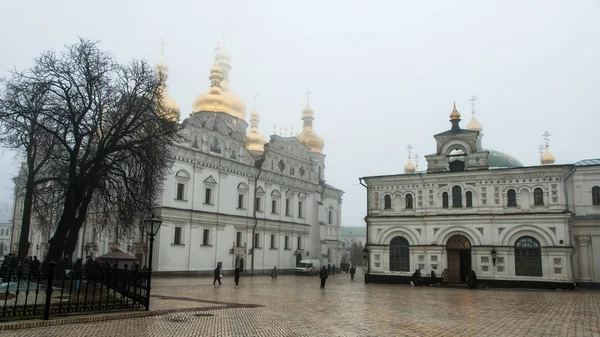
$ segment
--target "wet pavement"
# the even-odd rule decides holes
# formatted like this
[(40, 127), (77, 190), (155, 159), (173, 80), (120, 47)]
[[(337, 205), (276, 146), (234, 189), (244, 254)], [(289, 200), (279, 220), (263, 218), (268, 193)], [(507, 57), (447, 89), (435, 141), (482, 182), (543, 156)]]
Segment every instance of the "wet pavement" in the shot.
[(160, 311), (161, 315), (156, 316), (8, 331), (3, 331), (1, 336), (90, 336), (145, 336), (365, 336), (600, 336), (600, 291), (485, 290), (389, 285), (363, 284), (361, 274), (353, 282), (346, 273), (330, 277), (324, 290), (319, 289), (319, 278), (310, 276), (280, 276), (276, 281), (264, 276), (242, 277), (240, 285), (235, 286), (232, 277), (226, 277), (222, 286), (213, 286), (210, 278), (157, 278), (153, 280), (152, 310)]

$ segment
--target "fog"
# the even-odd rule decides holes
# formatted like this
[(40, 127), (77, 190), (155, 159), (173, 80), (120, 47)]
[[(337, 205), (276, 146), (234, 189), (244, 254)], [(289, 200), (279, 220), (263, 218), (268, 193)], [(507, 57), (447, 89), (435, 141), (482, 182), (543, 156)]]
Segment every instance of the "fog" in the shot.
[[(229, 89), (246, 100), (249, 118), (254, 92), (258, 93), (257, 108), (261, 116), (260, 129), (265, 136), (272, 134), (274, 125), (301, 130), (301, 112), (306, 103), (306, 91), (310, 87), (310, 104), (315, 111), (314, 131), (325, 141), (327, 183), (344, 190), (342, 226), (361, 226), (366, 212), (366, 191), (358, 182), (359, 176), (401, 173), (407, 160), (406, 146), (410, 143), (421, 157), (420, 170), (425, 168), (424, 155), (435, 151), (434, 134), (449, 129), (448, 117), (454, 102), (462, 115), (461, 126), (465, 127), (471, 116), (468, 98), (474, 94), (478, 97), (476, 112), (484, 130), (484, 147), (508, 153), (527, 165), (539, 164), (538, 148), (545, 130), (551, 132), (550, 149), (559, 163), (570, 163), (583, 159), (600, 157), (596, 147), (600, 100), (600, 0), (562, 1), (444, 1), (411, 2), (395, 1), (169, 1), (88, 1), (3, 1), (0, 8), (3, 31), (1, 35), (0, 77), (7, 76), (6, 70), (28, 68), (42, 51), (78, 41), (78, 36), (98, 40), (102, 49), (112, 51), (121, 62), (141, 57), (155, 64), (161, 58), (161, 39), (165, 39), (164, 58), (169, 68), (169, 93), (178, 103), (184, 117), (188, 117), (194, 99), (209, 88), (209, 69), (213, 63), (215, 44), (222, 40), (232, 60)], [(12, 153), (3, 149), (0, 160), (0, 222), (8, 221), (12, 210), (12, 178), (18, 169)]]

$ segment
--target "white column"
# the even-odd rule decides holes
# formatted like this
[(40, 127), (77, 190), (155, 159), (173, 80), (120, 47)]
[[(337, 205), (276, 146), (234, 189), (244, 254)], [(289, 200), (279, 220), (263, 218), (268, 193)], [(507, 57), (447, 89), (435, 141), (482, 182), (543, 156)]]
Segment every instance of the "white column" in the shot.
[(585, 281), (591, 281), (590, 271), (589, 250), (589, 244), (592, 238), (584, 236), (580, 236), (576, 238), (578, 243), (578, 249), (577, 253), (578, 257), (578, 263), (579, 279)]

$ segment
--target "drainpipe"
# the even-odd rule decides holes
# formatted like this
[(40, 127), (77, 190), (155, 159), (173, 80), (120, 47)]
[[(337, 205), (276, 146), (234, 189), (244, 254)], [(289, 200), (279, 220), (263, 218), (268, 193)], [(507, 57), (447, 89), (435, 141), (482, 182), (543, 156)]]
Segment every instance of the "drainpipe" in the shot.
[(575, 166), (572, 166), (571, 171), (563, 181), (566, 207), (566, 211), (571, 214), (568, 220), (568, 229), (569, 237), (571, 244), (572, 251), (570, 254), (570, 259), (572, 278), (573, 285), (577, 287), (577, 278), (575, 273), (574, 260), (574, 255), (576, 254), (577, 250), (574, 243), (574, 237), (572, 227), (572, 222), (575, 217), (575, 213), (569, 210), (569, 202), (567, 186), (567, 181), (575, 172)]
[(192, 173), (190, 206), (189, 227), (189, 244), (188, 251), (187, 272), (187, 276), (191, 275), (190, 274), (191, 257), (192, 235), (192, 227), (194, 208), (194, 198), (195, 180), (196, 158), (194, 158), (194, 163), (192, 167)]
[[(367, 254), (367, 272), (365, 275), (365, 283), (367, 284), (369, 283), (370, 269), (370, 253), (368, 247), (369, 249), (369, 222), (365, 221), (366, 223), (366, 240), (365, 247), (363, 251)], [(363, 178), (359, 178), (359, 183), (366, 188), (367, 188), (367, 215), (364, 219), (368, 218), (369, 214), (370, 207), (369, 202), (370, 199), (368, 193), (368, 187), (367, 185), (363, 183)]]
[[(258, 186), (257, 186), (259, 178), (262, 172), (262, 167), (265, 160), (267, 156), (268, 144), (264, 144), (264, 149), (263, 156), (255, 162), (255, 168), (259, 169), (255, 178), (253, 198), (253, 203), (252, 201), (253, 208), (253, 212), (254, 224), (252, 232), (252, 242), (253, 252), (251, 260), (251, 275), (254, 275), (254, 267), (255, 255), (256, 251), (254, 250), (255, 244), (255, 238), (256, 228), (258, 224), (257, 211), (256, 199)], [(263, 259), (263, 267), (264, 265), (264, 257)]]

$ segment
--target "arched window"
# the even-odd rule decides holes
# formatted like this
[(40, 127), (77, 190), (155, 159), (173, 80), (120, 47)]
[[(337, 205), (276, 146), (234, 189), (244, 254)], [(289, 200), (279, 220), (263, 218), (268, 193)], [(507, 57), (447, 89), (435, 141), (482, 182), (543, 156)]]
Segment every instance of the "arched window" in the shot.
[(413, 209), (413, 198), (412, 194), (407, 194), (405, 198), (405, 203), (406, 209)]
[(473, 207), (472, 198), (472, 193), (471, 191), (467, 191), (466, 194), (466, 207)]
[(454, 186), (452, 189), (453, 207), (462, 207), (462, 190), (460, 186)]
[(443, 208), (447, 208), (449, 207), (448, 204), (449, 206), (448, 198), (448, 194), (447, 192), (443, 192), (442, 197), (442, 206)]
[(541, 249), (540, 244), (535, 238), (529, 236), (525, 236), (518, 239), (515, 244), (515, 275), (520, 276), (543, 276), (542, 271)]
[(596, 186), (595, 185), (592, 189), (592, 197), (593, 205), (600, 205), (600, 187)]
[(536, 188), (534, 191), (534, 205), (538, 206), (542, 206), (544, 205), (543, 190), (540, 188)]
[(507, 206), (517, 206), (516, 197), (516, 191), (513, 189), (509, 189), (507, 192)]
[(389, 195), (385, 195), (384, 198), (384, 209), (388, 210), (392, 208), (391, 203), (391, 196)]
[(390, 259), (390, 271), (410, 271), (410, 263), (409, 243), (407, 239), (403, 237), (399, 236), (393, 238), (390, 243), (390, 249), (389, 253)]

